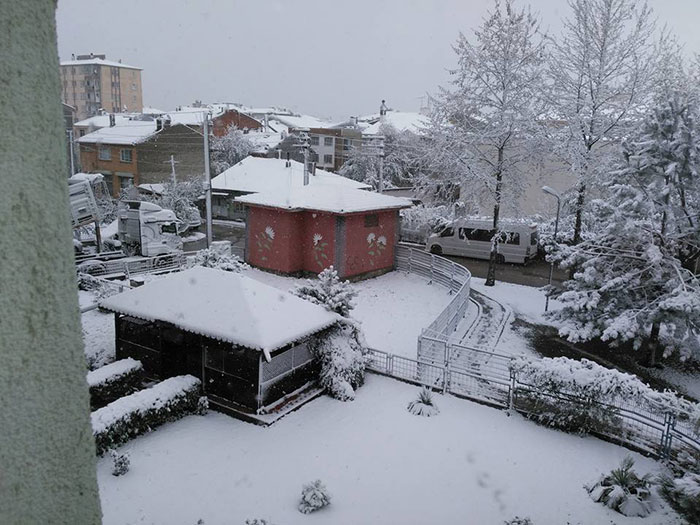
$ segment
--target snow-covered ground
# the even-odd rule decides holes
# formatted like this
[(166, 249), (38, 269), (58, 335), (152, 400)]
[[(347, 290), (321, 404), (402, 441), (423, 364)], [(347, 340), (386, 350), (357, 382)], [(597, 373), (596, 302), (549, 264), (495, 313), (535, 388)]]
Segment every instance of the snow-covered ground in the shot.
[[(83, 337), (85, 348), (85, 353), (88, 367), (92, 370), (110, 363), (115, 359), (115, 347), (114, 316), (110, 313), (103, 313), (95, 309), (82, 314), (81, 318)], [(81, 307), (86, 307), (96, 302), (95, 296), (92, 292), (79, 291), (79, 303)]]
[[(658, 472), (658, 463), (592, 437), (583, 438), (544, 428), (513, 415), (449, 396), (434, 395), (441, 414), (432, 418), (413, 417), (406, 410), (407, 403), (417, 396), (418, 388), (371, 374), (354, 402), (344, 403), (323, 396), (265, 429), (215, 413), (187, 418), (132, 441), (120, 449), (131, 454), (131, 471), (120, 478), (110, 475), (110, 457), (99, 459), (98, 474), (105, 524), (196, 524), (200, 518), (207, 525), (243, 524), (246, 519), (265, 518), (276, 524), (442, 524), (497, 525), (515, 516), (530, 517), (535, 525), (680, 524), (674, 514), (660, 505), (652, 516), (642, 519), (627, 518), (591, 501), (582, 486), (618, 465), (627, 454), (634, 457), (639, 473)], [(301, 515), (296, 509), (302, 485), (321, 478), (333, 495), (330, 507), (309, 515)]]
[[(354, 301), (356, 306), (350, 314), (361, 323), (368, 345), (376, 349), (415, 359), (417, 350), (417, 339), (422, 329), (428, 326), (448, 304), (452, 297), (448, 293), (447, 289), (437, 284), (428, 284), (427, 280), (418, 276), (401, 272), (391, 272), (378, 277), (357, 282), (352, 285), (358, 294)], [(305, 280), (290, 278), (252, 269), (245, 271), (246, 275), (286, 291)]]

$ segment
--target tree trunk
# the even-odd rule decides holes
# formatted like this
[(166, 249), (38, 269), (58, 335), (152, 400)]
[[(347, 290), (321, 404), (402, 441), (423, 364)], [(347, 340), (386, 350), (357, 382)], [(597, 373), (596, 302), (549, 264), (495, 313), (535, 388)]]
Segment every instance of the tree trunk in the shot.
[(650, 334), (647, 344), (647, 353), (644, 364), (649, 367), (655, 367), (658, 361), (659, 343), (660, 324), (658, 321), (653, 323)]
[(494, 233), (492, 237), (491, 249), (489, 259), (489, 263), (485, 286), (494, 286), (496, 279), (496, 265), (498, 242), (497, 237), (499, 234), (498, 228), (500, 213), (500, 208), (502, 188), (502, 168), (504, 148), (500, 147), (498, 150), (498, 169), (495, 175), (496, 180), (495, 197), (495, 201), (493, 215), (493, 227)]
[(586, 185), (584, 182), (580, 182), (577, 191), (578, 193), (576, 201), (576, 214), (573, 239), (573, 244), (578, 244), (581, 240), (582, 218), (584, 205), (585, 201)]

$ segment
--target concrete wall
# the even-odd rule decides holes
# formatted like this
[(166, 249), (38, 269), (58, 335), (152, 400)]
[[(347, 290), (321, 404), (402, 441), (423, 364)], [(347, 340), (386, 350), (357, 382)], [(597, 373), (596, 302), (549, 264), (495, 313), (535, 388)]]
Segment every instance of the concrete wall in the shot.
[(250, 206), (246, 226), (248, 243), (246, 250), (246, 261), (253, 265), (258, 267), (283, 273), (292, 273), (301, 271), (303, 267), (303, 256), (300, 240), (303, 234), (303, 212), (292, 212), (255, 206)]
[(4, 84), (0, 94), (0, 111), (10, 132), (0, 142), (0, 169), (4, 188), (0, 195), (0, 438), (0, 522), (5, 525), (58, 523), (87, 524), (99, 523), (101, 518), (95, 468), (95, 449), (89, 421), (90, 409), (73, 259), (65, 170), (66, 160), (66, 141), (62, 116), (55, 25), (55, 0), (25, 0), (21, 2), (4, 2), (0, 17), (0, 76)]
[[(398, 220), (396, 212), (392, 210), (373, 213), (369, 212), (345, 216), (345, 239), (343, 277), (348, 277), (392, 268), (394, 263), (394, 249)], [(365, 220), (368, 215), (376, 215), (378, 222), (377, 226), (366, 226)]]

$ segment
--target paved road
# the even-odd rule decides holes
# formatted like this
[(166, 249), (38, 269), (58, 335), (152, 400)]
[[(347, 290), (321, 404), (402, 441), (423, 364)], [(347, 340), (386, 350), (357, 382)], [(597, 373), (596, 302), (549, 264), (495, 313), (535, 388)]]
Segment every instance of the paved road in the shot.
[[(540, 287), (548, 284), (550, 265), (544, 261), (532, 261), (528, 265), (504, 264), (497, 264), (496, 279), (505, 282)], [(485, 278), (487, 274), (488, 266), (488, 261), (484, 260), (452, 256), (445, 257), (464, 266), (476, 277)], [(568, 278), (566, 272), (555, 268), (553, 279), (554, 284), (559, 284)]]
[(212, 225), (212, 236), (214, 241), (227, 240), (231, 242), (232, 246), (239, 246), (243, 247), (245, 243), (245, 227), (240, 224), (226, 221), (215, 221)]

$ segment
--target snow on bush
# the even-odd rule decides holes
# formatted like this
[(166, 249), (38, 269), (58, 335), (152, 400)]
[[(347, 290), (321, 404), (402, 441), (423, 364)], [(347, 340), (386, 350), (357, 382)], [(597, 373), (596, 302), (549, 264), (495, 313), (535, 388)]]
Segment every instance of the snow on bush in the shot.
[(106, 451), (167, 422), (176, 420), (196, 412), (199, 402), (201, 386), (200, 379), (187, 375), (169, 378), (152, 387), (121, 398), (92, 413), (91, 420), (98, 455), (102, 455)]
[(407, 209), (401, 210), (401, 230), (406, 231), (413, 232), (425, 242), (429, 235), (447, 226), (455, 217), (454, 209), (452, 207), (443, 205), (435, 206), (418, 205)]
[(504, 525), (533, 525), (532, 522), (529, 517), (521, 518), (517, 516), (516, 517), (510, 520), (504, 522)]
[(112, 475), (116, 477), (126, 474), (130, 468), (130, 459), (128, 453), (119, 453), (114, 448), (109, 451), (112, 461)]
[(411, 414), (420, 416), (431, 417), (440, 413), (432, 398), (432, 393), (428, 388), (424, 387), (421, 390), (417, 399), (412, 401), (408, 404), (407, 409)]
[(700, 523), (700, 474), (692, 472), (687, 472), (680, 478), (674, 479), (667, 475), (661, 476), (659, 481), (660, 485), (660, 493), (664, 500), (684, 519), (691, 524)]
[(589, 487), (585, 487), (591, 498), (626, 516), (633, 517), (644, 517), (650, 514), (652, 510), (650, 499), (651, 495), (650, 486), (650, 476), (646, 475), (640, 478), (633, 469), (634, 463), (633, 459), (628, 456), (622, 462), (620, 467), (603, 476), (593, 485)]
[(233, 272), (240, 272), (250, 267), (234, 255), (223, 253), (217, 250), (210, 248), (199, 250), (195, 255), (187, 258), (187, 267), (201, 266), (209, 268), (213, 268)]
[(106, 279), (93, 276), (89, 272), (79, 271), (77, 278), (78, 280), (78, 287), (80, 290), (93, 292), (98, 300), (106, 298), (121, 292), (127, 287), (119, 281), (110, 281)]
[(319, 479), (313, 482), (304, 486), (302, 490), (301, 500), (298, 506), (299, 511), (305, 514), (308, 514), (324, 507), (330, 504), (331, 496), (324, 484)]
[(305, 284), (299, 285), (293, 289), (291, 293), (314, 303), (325, 307), (329, 310), (346, 317), (354, 307), (352, 300), (357, 294), (348, 281), (340, 281), (337, 271), (331, 266), (322, 271), (318, 276), (317, 280), (307, 280)]
[(319, 360), (321, 369), (319, 379), (321, 385), (329, 395), (342, 401), (354, 400), (355, 390), (363, 384), (368, 357), (368, 350), (362, 334), (358, 326), (350, 321), (336, 324), (312, 340), (310, 347), (315, 357)]
[(140, 386), (143, 376), (143, 367), (140, 361), (131, 358), (127, 358), (112, 363), (92, 371), (87, 374), (87, 382), (89, 387), (92, 407), (102, 406), (116, 399), (135, 392)]
[(612, 405), (626, 404), (656, 412), (673, 414), (683, 420), (689, 420), (697, 432), (697, 423), (700, 416), (700, 407), (681, 398), (671, 391), (660, 392), (653, 389), (633, 375), (606, 368), (586, 359), (578, 361), (562, 357), (531, 360), (525, 357), (518, 357), (511, 362), (511, 369), (516, 375), (520, 386), (517, 396), (518, 408), (523, 409), (530, 418), (543, 424), (570, 431), (585, 433), (595, 430), (600, 431), (617, 424), (619, 419)]

